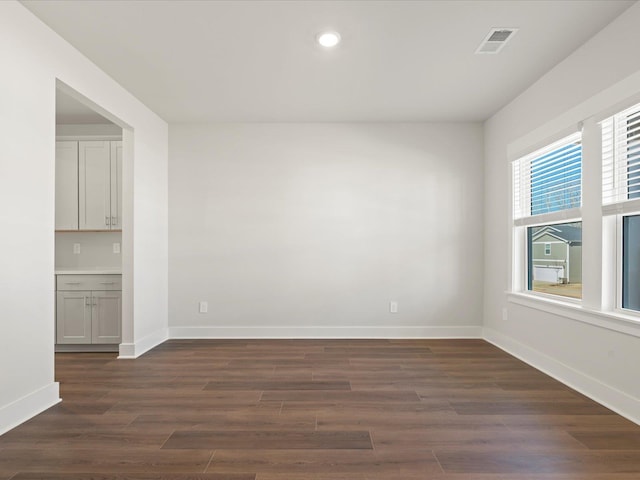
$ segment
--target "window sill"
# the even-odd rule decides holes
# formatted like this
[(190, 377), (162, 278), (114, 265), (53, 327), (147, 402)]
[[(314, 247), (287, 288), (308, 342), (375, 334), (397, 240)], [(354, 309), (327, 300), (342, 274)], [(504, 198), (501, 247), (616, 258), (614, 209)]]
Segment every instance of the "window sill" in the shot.
[(640, 317), (637, 317), (619, 312), (607, 311), (603, 311), (587, 308), (579, 304), (518, 292), (507, 291), (508, 302), (574, 320), (583, 323), (629, 335), (640, 338)]

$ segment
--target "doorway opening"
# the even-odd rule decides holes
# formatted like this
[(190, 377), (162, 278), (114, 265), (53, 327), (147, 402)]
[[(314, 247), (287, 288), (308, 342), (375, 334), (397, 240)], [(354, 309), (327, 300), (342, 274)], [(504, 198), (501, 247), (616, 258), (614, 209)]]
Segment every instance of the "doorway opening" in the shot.
[(130, 226), (131, 194), (129, 187), (133, 147), (133, 134), (128, 126), (103, 109), (62, 82), (56, 82), (55, 246), (55, 352), (119, 352), (124, 339), (132, 336), (132, 316), (122, 305), (131, 304), (131, 282), (127, 277), (132, 261)]

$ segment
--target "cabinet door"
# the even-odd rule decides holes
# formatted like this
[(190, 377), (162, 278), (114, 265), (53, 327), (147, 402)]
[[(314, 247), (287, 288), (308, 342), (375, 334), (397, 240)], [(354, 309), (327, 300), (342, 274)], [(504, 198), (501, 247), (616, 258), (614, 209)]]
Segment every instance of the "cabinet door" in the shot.
[(111, 165), (110, 163), (111, 173), (110, 177), (111, 181), (111, 229), (122, 229), (122, 154), (123, 150), (121, 141), (112, 141), (111, 144)]
[(56, 142), (55, 188), (55, 230), (78, 230), (78, 142), (71, 141)]
[(111, 188), (110, 183), (110, 141), (80, 141), (79, 147), (79, 230), (99, 230), (110, 229), (111, 218), (110, 203)]
[(120, 343), (121, 339), (121, 312), (122, 296), (121, 291), (93, 291), (92, 296), (92, 343), (96, 344), (115, 343)]
[(58, 344), (86, 344), (91, 343), (91, 335), (92, 325), (91, 316), (92, 312), (91, 299), (91, 292), (87, 291), (57, 291), (56, 314), (56, 339)]

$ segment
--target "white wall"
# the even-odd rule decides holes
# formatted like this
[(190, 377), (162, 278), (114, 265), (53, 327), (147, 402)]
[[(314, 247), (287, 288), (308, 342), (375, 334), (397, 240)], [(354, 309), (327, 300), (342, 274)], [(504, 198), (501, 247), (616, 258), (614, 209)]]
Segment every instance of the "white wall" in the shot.
[[(188, 337), (381, 337), (472, 336), (480, 335), (482, 297), (482, 173), (482, 130), (479, 124), (216, 124), (212, 125), (170, 125), (170, 161), (169, 310), (171, 336)], [(209, 301), (209, 313), (198, 314), (198, 300)], [(399, 301), (399, 313), (389, 314), (389, 300)]]
[[(489, 339), (633, 419), (640, 421), (640, 385), (639, 381), (640, 349), (639, 328), (629, 335), (579, 321), (560, 309), (552, 313), (527, 306), (510, 303), (505, 293), (510, 287), (510, 250), (511, 234), (510, 211), (510, 167), (507, 157), (508, 145), (524, 146), (528, 141), (540, 140), (564, 128), (571, 127), (609, 105), (622, 101), (627, 96), (640, 93), (640, 57), (637, 53), (637, 46), (640, 42), (640, 4), (636, 4), (485, 123), (485, 284), (484, 307), (485, 336)], [(605, 317), (594, 315), (593, 324)], [(503, 309), (506, 309), (507, 318), (503, 320)], [(590, 257), (582, 260), (590, 263)]]
[(123, 238), (130, 266), (127, 270), (129, 317), (125, 332), (133, 354), (139, 353), (154, 338), (166, 336), (167, 310), (167, 124), (47, 27), (17, 2), (3, 0), (0, 4), (0, 64), (4, 66), (0, 78), (0, 128), (4, 139), (0, 162), (0, 201), (3, 206), (0, 241), (0, 263), (3, 275), (0, 281), (0, 303), (2, 307), (0, 346), (0, 433), (56, 402), (58, 398), (57, 385), (54, 381), (54, 205), (55, 107), (56, 77), (134, 129), (133, 163), (125, 183), (125, 202), (128, 218)]
[(56, 124), (56, 136), (61, 137), (86, 137), (82, 140), (93, 138), (92, 137), (100, 138), (102, 136), (116, 137), (116, 139), (120, 140), (122, 136), (122, 129), (116, 125), (112, 124)]
[[(121, 253), (114, 253), (113, 243), (122, 243), (122, 236), (121, 232), (56, 232), (55, 237), (55, 269), (72, 268), (92, 268), (96, 267), (105, 268), (114, 268), (119, 269), (122, 265), (122, 258)], [(80, 253), (76, 255), (73, 251), (74, 244), (80, 244)]]

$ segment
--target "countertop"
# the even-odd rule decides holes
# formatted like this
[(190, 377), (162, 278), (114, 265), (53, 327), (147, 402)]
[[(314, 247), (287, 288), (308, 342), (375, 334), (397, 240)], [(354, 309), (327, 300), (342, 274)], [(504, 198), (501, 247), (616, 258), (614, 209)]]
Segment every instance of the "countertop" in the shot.
[(83, 267), (63, 267), (55, 269), (55, 275), (72, 274), (115, 274), (122, 275), (122, 269), (115, 267), (95, 267), (91, 268)]

